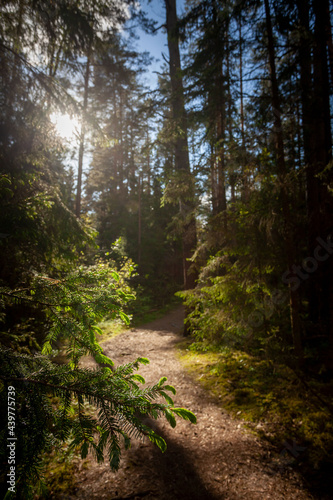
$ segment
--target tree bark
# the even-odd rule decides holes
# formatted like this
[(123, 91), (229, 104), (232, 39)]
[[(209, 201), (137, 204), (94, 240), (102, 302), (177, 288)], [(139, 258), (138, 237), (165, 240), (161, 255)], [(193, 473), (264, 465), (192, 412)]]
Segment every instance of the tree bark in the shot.
[(166, 12), (166, 23), (168, 39), (169, 59), (169, 66), (172, 94), (171, 98), (172, 116), (174, 124), (174, 138), (175, 168), (176, 174), (180, 175), (180, 182), (183, 182), (186, 188), (179, 200), (180, 212), (183, 222), (182, 246), (183, 248), (183, 265), (184, 285), (185, 289), (195, 288), (196, 274), (192, 269), (190, 271), (191, 264), (189, 260), (196, 245), (196, 223), (194, 213), (195, 204), (194, 199), (195, 193), (193, 176), (190, 171), (190, 167), (188, 149), (187, 124), (181, 68), (179, 46), (179, 39), (177, 21), (176, 4), (176, 0), (165, 0)]
[(242, 149), (245, 150), (245, 137), (244, 116), (244, 108), (243, 85), (243, 61), (242, 38), (242, 27), (241, 20), (239, 20), (239, 70), (240, 92), (240, 113), (241, 127)]
[(142, 217), (141, 213), (142, 201), (141, 197), (142, 185), (141, 173), (139, 173), (138, 180), (138, 265), (140, 269), (141, 261), (141, 252), (142, 232)]
[[(286, 167), (285, 158), (281, 114), (280, 99), (276, 71), (274, 42), (270, 11), (269, 0), (264, 0), (266, 23), (268, 50), (271, 84), (271, 89), (272, 103), (274, 115), (275, 137), (276, 162), (278, 170), (278, 178), (281, 188), (282, 208), (285, 228), (285, 246), (289, 271), (291, 277), (295, 274), (292, 267), (295, 262), (294, 244), (292, 238), (291, 224), (290, 203), (286, 181)], [(299, 364), (302, 365), (303, 361), (303, 350), (301, 333), (300, 312), (300, 300), (298, 290), (293, 288), (289, 283), (289, 289), (291, 325), (293, 339), (294, 351)]]
[(242, 34), (242, 21), (240, 18), (239, 23), (239, 73), (240, 95), (240, 114), (241, 136), (241, 152), (240, 157), (242, 169), (242, 185), (241, 198), (244, 203), (248, 203), (250, 195), (249, 188), (249, 180), (248, 175), (246, 169), (246, 149), (245, 130), (244, 107), (243, 79), (243, 57)]
[(77, 192), (76, 197), (76, 217), (80, 219), (81, 213), (81, 207), (82, 185), (82, 180), (83, 162), (85, 142), (86, 126), (86, 120), (88, 100), (89, 85), (90, 71), (90, 54), (88, 54), (87, 58), (85, 74), (84, 81), (84, 94), (82, 114), (82, 118), (79, 149), (78, 166)]
[[(303, 142), (304, 160), (306, 176), (306, 194), (308, 225), (308, 247), (310, 256), (313, 250), (316, 234), (312, 234), (315, 227), (319, 221), (315, 222), (318, 199), (318, 180), (314, 175), (314, 169), (315, 161), (314, 154), (315, 148), (314, 144), (313, 111), (313, 85), (311, 68), (312, 62), (312, 45), (309, 20), (309, 4), (308, 0), (297, 0), (300, 36), (299, 51), (300, 79), (302, 111), (302, 122)], [(317, 283), (310, 287), (308, 292), (310, 320), (315, 324), (318, 320), (318, 298)], [(314, 231), (317, 232), (319, 228)]]
[[(224, 74), (223, 67), (225, 46), (225, 42), (220, 42), (213, 54), (213, 63), (214, 71), (210, 90), (209, 105), (210, 118), (212, 131), (215, 143), (217, 186), (217, 213), (224, 214), (223, 225), (225, 231), (227, 227), (226, 212), (227, 207), (226, 194), (226, 177), (225, 154), (226, 130), (227, 114), (226, 110), (227, 106), (227, 85), (224, 84)], [(217, 11), (215, 3), (214, 4), (212, 24), (214, 33), (218, 33), (220, 29)]]
[[(314, 89), (313, 112), (314, 162), (311, 166), (313, 179), (316, 183), (316, 193), (317, 198), (314, 202), (310, 231), (311, 237), (318, 236), (319, 231), (322, 238), (326, 239), (330, 236), (332, 229), (332, 218), (333, 208), (332, 197), (327, 188), (328, 184), (332, 182), (332, 169), (324, 175), (324, 171), (332, 158), (332, 142), (330, 114), (330, 91), (327, 46), (327, 18), (328, 2), (324, 1), (320, 2), (313, 0), (313, 10), (315, 15), (313, 81)], [(320, 324), (328, 338), (329, 350), (327, 364), (333, 374), (333, 329), (332, 318), (333, 284), (332, 280), (333, 266), (332, 258), (322, 263), (316, 274), (317, 288), (319, 297), (318, 304), (318, 312)], [(316, 240), (314, 238), (313, 246)]]
[(226, 102), (223, 83), (222, 66), (222, 60), (217, 61), (216, 90), (216, 98), (215, 105), (217, 109), (216, 123), (217, 125), (217, 160), (218, 182), (218, 212), (221, 213), (226, 211), (227, 206), (226, 199), (225, 176), (225, 151), (226, 129), (225, 125), (226, 117)]
[(190, 168), (188, 151), (187, 124), (184, 101), (184, 95), (181, 71), (180, 54), (179, 49), (176, 4), (176, 0), (165, 0), (167, 20), (168, 47), (169, 53), (169, 66), (172, 94), (171, 102), (173, 119), (177, 128), (175, 135), (175, 164), (177, 170), (182, 170), (186, 172), (190, 172)]
[[(332, 198), (328, 191), (327, 186), (331, 179), (327, 176), (324, 180), (321, 175), (331, 159), (331, 140), (329, 70), (327, 48), (329, 48), (328, 37), (328, 28), (331, 32), (329, 19), (327, 15), (328, 3), (324, 0), (320, 2), (313, 1), (312, 5), (315, 16), (314, 33), (310, 29), (310, 6), (308, 0), (297, 0), (300, 33), (299, 56), (301, 91), (303, 145), (306, 176), (306, 191), (308, 226), (308, 250), (310, 256), (314, 255), (318, 236), (325, 240), (329, 236), (332, 226)], [(331, 278), (333, 271), (331, 259), (321, 263), (311, 278), (307, 293), (309, 317), (312, 325), (329, 339), (328, 365), (333, 371), (333, 332), (332, 317), (333, 287)]]
[(333, 50), (332, 29), (330, 19), (330, 4), (329, 0), (324, 0), (325, 2), (325, 8), (326, 12), (325, 21), (325, 29), (327, 45), (329, 58), (330, 80), (331, 88), (331, 92), (333, 88)]

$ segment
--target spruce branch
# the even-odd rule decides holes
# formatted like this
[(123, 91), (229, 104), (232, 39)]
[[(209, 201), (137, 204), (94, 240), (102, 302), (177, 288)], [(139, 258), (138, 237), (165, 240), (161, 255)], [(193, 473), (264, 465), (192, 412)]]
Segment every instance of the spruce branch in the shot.
[[(195, 423), (195, 417), (186, 410), (175, 408), (169, 393), (175, 394), (175, 389), (168, 384), (165, 376), (152, 386), (140, 387), (146, 380), (136, 372), (141, 365), (150, 363), (146, 358), (139, 358), (112, 371), (105, 368), (88, 369), (79, 367), (80, 358), (86, 354), (92, 355), (97, 362), (112, 366), (113, 362), (106, 356), (96, 338), (99, 328), (97, 324), (105, 315), (106, 309), (112, 317), (126, 317), (122, 312), (122, 305), (133, 297), (117, 278), (117, 274), (106, 265), (97, 265), (89, 268), (81, 268), (60, 280), (48, 279), (44, 276), (36, 276), (30, 288), (19, 288), (15, 290), (0, 289), (3, 300), (28, 300), (37, 310), (41, 308), (46, 312), (50, 327), (43, 346), (43, 355), (22, 354), (0, 346), (0, 362), (2, 369), (0, 376), (0, 398), (1, 408), (5, 408), (7, 386), (15, 385), (17, 398), (17, 411), (19, 415), (17, 433), (20, 437), (22, 468), (27, 479), (35, 481), (39, 478), (38, 469), (42, 453), (56, 442), (63, 442), (70, 439), (70, 447), (80, 447), (82, 457), (86, 456), (89, 450), (93, 451), (98, 461), (103, 460), (106, 451), (111, 468), (116, 471), (119, 466), (121, 457), (120, 441), (124, 442), (126, 449), (130, 446), (131, 439), (147, 437), (163, 451), (167, 448), (165, 441), (153, 431), (144, 419), (148, 417), (155, 419), (165, 416), (170, 425), (175, 426), (175, 415)], [(51, 361), (52, 345), (59, 338), (66, 340), (68, 364), (58, 365)], [(5, 454), (7, 450), (1, 449), (1, 454)]]

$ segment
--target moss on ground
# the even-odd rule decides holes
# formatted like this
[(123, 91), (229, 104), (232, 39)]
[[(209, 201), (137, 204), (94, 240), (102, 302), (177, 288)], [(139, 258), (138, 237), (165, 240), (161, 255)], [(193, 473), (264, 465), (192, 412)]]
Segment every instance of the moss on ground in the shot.
[(178, 344), (179, 359), (187, 369), (211, 395), (215, 396), (224, 408), (233, 414), (236, 418), (244, 420), (249, 428), (272, 443), (281, 452), (285, 451), (286, 443), (291, 444), (291, 449), (286, 451), (290, 456), (290, 463), (302, 466), (305, 471), (333, 469), (333, 421), (330, 407), (332, 403), (328, 395), (333, 395), (333, 383), (329, 386), (314, 380), (303, 381), (293, 370), (282, 364), (268, 360), (264, 360), (243, 352), (226, 348), (216, 352), (199, 352), (200, 347), (189, 340), (185, 340)]
[(104, 342), (128, 330), (129, 327), (119, 320), (106, 320), (101, 322), (98, 326), (102, 330), (103, 334), (101, 335), (96, 335), (96, 338), (99, 343)]
[(71, 449), (67, 442), (60, 447), (53, 448), (51, 452), (44, 454), (41, 468), (43, 480), (42, 489), (38, 485), (38, 489), (34, 493), (34, 498), (37, 500), (59, 498), (64, 498), (75, 492), (76, 482), (76, 474), (80, 463), (80, 467), (88, 467), (89, 463), (89, 459), (82, 462), (78, 449)]

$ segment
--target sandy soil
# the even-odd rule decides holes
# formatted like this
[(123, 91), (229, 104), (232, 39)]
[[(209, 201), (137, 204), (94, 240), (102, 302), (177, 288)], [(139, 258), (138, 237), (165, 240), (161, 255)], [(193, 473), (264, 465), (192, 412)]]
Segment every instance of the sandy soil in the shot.
[(91, 462), (88, 470), (81, 466), (77, 476), (77, 489), (75, 495), (65, 496), (68, 500), (83, 499), (132, 500), (141, 499), (178, 500), (215, 500), (219, 499), (230, 500), (309, 499), (313, 498), (307, 491), (300, 478), (288, 465), (287, 461), (271, 449), (269, 445), (250, 433), (244, 425), (227, 414), (217, 400), (213, 400), (202, 388), (187, 375), (175, 354), (175, 344), (179, 341), (183, 323), (183, 311), (180, 307), (163, 318), (137, 329), (133, 329), (104, 343), (103, 347), (106, 354), (119, 365), (131, 361), (139, 356), (148, 357), (150, 365), (142, 367), (139, 372), (143, 375), (148, 383), (156, 383), (161, 376), (168, 376), (168, 382), (176, 387), (175, 405), (187, 408), (195, 413), (198, 421), (196, 425), (178, 419), (176, 428), (172, 429), (166, 421), (155, 422), (156, 431), (165, 438), (168, 448), (164, 454), (148, 441), (133, 441), (131, 449), (124, 452), (121, 467), (117, 473), (111, 472), (106, 461), (103, 465)]

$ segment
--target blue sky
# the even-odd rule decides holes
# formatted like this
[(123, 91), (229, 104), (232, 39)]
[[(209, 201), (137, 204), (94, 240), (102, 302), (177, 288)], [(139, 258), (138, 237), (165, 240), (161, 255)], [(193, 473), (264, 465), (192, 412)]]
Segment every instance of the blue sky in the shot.
[[(152, 88), (156, 88), (157, 79), (157, 75), (152, 72), (159, 71), (164, 62), (162, 55), (163, 52), (168, 59), (168, 54), (167, 39), (165, 29), (161, 28), (155, 35), (147, 35), (141, 30), (137, 32), (140, 38), (136, 43), (137, 47), (140, 51), (148, 51), (156, 60), (151, 66), (146, 78), (149, 82), (149, 84)], [(141, 0), (142, 9), (148, 14), (148, 16), (157, 22), (157, 26), (160, 26), (165, 23), (165, 5), (164, 0)], [(177, 0), (177, 14), (180, 15), (184, 10), (184, 6), (185, 0)]]

